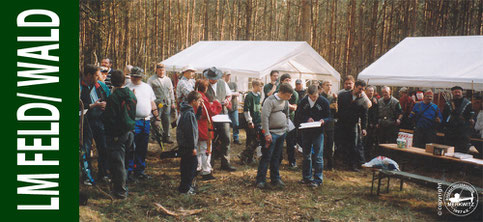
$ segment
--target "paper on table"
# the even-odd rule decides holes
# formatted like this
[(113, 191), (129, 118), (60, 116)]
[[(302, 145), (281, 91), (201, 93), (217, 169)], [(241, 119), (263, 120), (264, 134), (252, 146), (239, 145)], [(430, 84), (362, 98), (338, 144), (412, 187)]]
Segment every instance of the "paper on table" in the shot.
[(314, 128), (322, 127), (321, 126), (322, 123), (319, 121), (313, 121), (315, 122), (311, 122), (301, 123), (299, 129)]
[(212, 117), (213, 122), (223, 123), (224, 122), (231, 123), (231, 121), (228, 115), (224, 114), (219, 114)]
[(470, 158), (466, 159), (462, 159), (462, 161), (469, 162), (478, 163), (476, 164), (483, 165), (483, 160), (474, 158)]

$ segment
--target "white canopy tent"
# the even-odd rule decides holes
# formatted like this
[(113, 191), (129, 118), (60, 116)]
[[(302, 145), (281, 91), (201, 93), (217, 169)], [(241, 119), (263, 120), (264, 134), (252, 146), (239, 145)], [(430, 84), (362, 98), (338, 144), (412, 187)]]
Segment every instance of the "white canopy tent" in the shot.
[(306, 42), (263, 41), (201, 41), (163, 61), (167, 71), (180, 71), (184, 66), (189, 64), (193, 66), (197, 72), (201, 72), (205, 69), (214, 66), (223, 71), (230, 71), (232, 74), (231, 81), (236, 81), (240, 91), (248, 91), (249, 78), (258, 78), (267, 83), (269, 80), (269, 74), (271, 70), (278, 70), (281, 74), (286, 73), (290, 73), (293, 79), (292, 83), (293, 85), (296, 79), (301, 79), (306, 81), (313, 80), (330, 80), (333, 84), (335, 89), (339, 89), (340, 74)]
[(483, 91), (483, 36), (453, 36), (449, 37), (410, 37), (406, 38), (361, 72), (357, 78), (368, 81), (370, 85), (405, 86), (427, 88), (449, 88), (458, 85), (466, 89), (473, 89), (479, 91)]

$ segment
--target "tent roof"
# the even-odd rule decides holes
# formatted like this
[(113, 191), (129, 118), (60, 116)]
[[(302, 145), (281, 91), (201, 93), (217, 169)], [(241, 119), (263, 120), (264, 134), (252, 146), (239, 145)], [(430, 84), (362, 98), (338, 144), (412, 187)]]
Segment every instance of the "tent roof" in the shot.
[(199, 73), (207, 68), (214, 66), (224, 71), (231, 71), (232, 74), (260, 78), (270, 73), (271, 70), (278, 70), (282, 72), (308, 74), (315, 74), (331, 76), (339, 82), (340, 76), (338, 72), (309, 45), (305, 42), (265, 41), (201, 41), (163, 61), (168, 71), (179, 71), (186, 65), (191, 64)]
[(474, 89), (479, 91), (483, 91), (483, 36), (452, 36), (450, 37), (410, 37), (406, 38), (361, 72), (357, 78), (367, 80), (372, 85), (404, 86), (437, 88), (450, 88), (456, 85), (459, 85), (466, 89)]

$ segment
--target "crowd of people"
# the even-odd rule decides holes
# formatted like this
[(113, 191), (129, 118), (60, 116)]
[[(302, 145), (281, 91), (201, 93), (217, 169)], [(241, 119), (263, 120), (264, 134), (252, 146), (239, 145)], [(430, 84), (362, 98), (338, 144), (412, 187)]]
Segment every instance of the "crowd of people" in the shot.
[[(180, 162), (180, 184), (177, 191), (186, 194), (195, 194), (196, 190), (191, 181), (199, 174), (204, 181), (216, 179), (213, 173), (214, 161), (220, 159), (220, 170), (236, 171), (230, 157), (230, 144), (242, 144), (239, 135), (239, 125), (245, 125), (246, 136), (245, 149), (238, 155), (242, 164), (256, 163), (255, 152), (257, 148), (261, 151), (255, 185), (262, 190), (267, 187), (267, 172), (270, 168), (270, 186), (281, 188), (285, 186), (278, 171), (283, 158), (283, 148), (285, 142), (287, 161), (291, 169), (297, 169), (296, 156), (297, 146), (302, 149), (301, 178), (300, 183), (312, 187), (320, 187), (323, 182), (323, 170), (332, 170), (336, 162), (342, 163), (339, 167), (358, 172), (362, 163), (378, 155), (378, 143), (396, 143), (400, 127), (414, 129), (414, 146), (424, 148), (425, 144), (436, 142), (455, 146), (456, 152), (467, 152), (471, 144), (469, 136), (474, 135), (482, 139), (483, 121), (481, 98), (477, 116), (470, 101), (463, 96), (463, 88), (456, 86), (451, 89), (453, 98), (446, 103), (442, 112), (433, 101), (433, 91), (425, 90), (422, 101), (416, 102), (409, 94), (407, 88), (401, 88), (398, 99), (393, 95), (392, 88), (385, 86), (380, 89), (380, 97), (375, 86), (367, 86), (366, 82), (347, 75), (343, 80), (343, 89), (337, 92), (332, 87), (332, 82), (324, 81), (319, 84), (305, 86), (303, 80), (297, 79), (293, 89), (291, 74), (281, 74), (274, 69), (270, 74), (270, 82), (264, 85), (260, 80), (252, 80), (250, 92), (240, 93), (236, 82), (230, 82), (231, 73), (213, 67), (203, 71), (203, 78), (194, 80), (195, 69), (189, 65), (182, 68), (179, 79), (171, 79), (166, 73), (165, 66), (161, 63), (156, 64), (155, 73), (144, 82), (145, 74), (141, 68), (128, 65), (123, 71), (112, 69), (112, 62), (108, 58), (101, 60), (101, 66), (85, 65), (80, 80), (80, 110), (84, 112), (80, 143), (82, 180), (85, 185), (92, 185), (96, 183), (111, 183), (113, 197), (123, 199), (128, 196), (127, 183), (137, 180), (146, 180), (151, 178), (145, 171), (148, 144), (152, 128), (151, 124), (159, 124), (163, 143), (172, 144), (170, 128), (176, 127), (176, 140)], [(94, 180), (90, 160), (90, 153), (94, 141), (97, 151), (98, 171)], [(212, 117), (219, 114), (229, 115), (231, 123), (214, 121)], [(239, 99), (243, 100), (243, 115), (238, 115)], [(444, 140), (439, 140), (436, 135), (437, 131), (444, 131)], [(171, 121), (172, 112), (178, 113), (175, 123)], [(481, 144), (473, 143), (475, 147), (481, 152)], [(317, 123), (307, 127), (300, 127), (308, 123)]]

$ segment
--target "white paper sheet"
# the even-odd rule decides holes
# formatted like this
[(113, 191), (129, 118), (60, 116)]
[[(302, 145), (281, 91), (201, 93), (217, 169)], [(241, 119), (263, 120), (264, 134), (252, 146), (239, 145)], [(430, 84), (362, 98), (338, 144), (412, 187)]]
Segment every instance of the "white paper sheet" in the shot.
[(228, 115), (224, 114), (219, 114), (212, 117), (213, 122), (222, 123), (226, 122), (227, 123), (231, 123), (231, 121)]
[(321, 127), (321, 124), (323, 124), (319, 121), (313, 121), (315, 122), (311, 122), (301, 123), (299, 129), (315, 128)]

